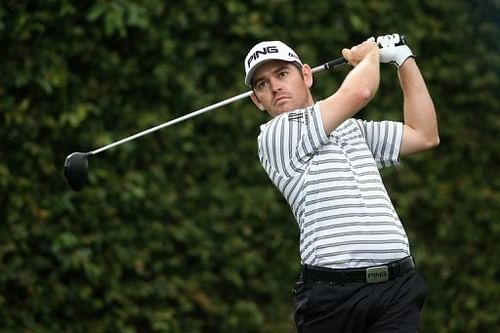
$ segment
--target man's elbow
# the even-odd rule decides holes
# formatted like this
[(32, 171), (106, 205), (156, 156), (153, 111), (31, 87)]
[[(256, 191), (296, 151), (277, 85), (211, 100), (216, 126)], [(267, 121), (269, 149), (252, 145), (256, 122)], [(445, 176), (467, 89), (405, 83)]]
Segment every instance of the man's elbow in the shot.
[(377, 88), (378, 87), (365, 86), (364, 87), (360, 87), (353, 91), (353, 94), (354, 100), (357, 100), (361, 107), (359, 108), (366, 106), (374, 96), (376, 94)]
[(436, 134), (436, 135), (433, 142), (432, 141), (432, 145), (433, 143), (432, 148), (437, 147), (440, 143), (440, 138), (438, 134)]
[(423, 149), (426, 150), (432, 149), (436, 147), (440, 144), (440, 140), (439, 135), (437, 132), (435, 135), (428, 136), (424, 142), (424, 146)]
[(375, 94), (377, 90), (377, 88), (375, 87), (365, 86), (367, 87), (364, 87), (358, 91), (358, 96), (361, 100), (362, 99), (367, 102), (371, 100)]

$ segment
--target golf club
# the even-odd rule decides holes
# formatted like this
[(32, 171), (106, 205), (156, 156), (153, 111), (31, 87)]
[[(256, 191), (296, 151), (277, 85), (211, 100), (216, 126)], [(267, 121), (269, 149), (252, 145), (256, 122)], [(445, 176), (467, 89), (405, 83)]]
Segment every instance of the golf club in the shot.
[[(74, 152), (67, 156), (64, 163), (64, 174), (71, 189), (75, 191), (81, 190), (86, 184), (88, 180), (88, 161), (89, 157), (100, 153), (109, 149), (151, 133), (202, 114), (248, 97), (252, 94), (252, 91), (248, 91), (226, 99), (211, 105), (153, 127), (104, 146), (88, 152)], [(345, 58), (341, 57), (313, 68), (311, 72), (315, 73), (329, 69), (346, 62)]]

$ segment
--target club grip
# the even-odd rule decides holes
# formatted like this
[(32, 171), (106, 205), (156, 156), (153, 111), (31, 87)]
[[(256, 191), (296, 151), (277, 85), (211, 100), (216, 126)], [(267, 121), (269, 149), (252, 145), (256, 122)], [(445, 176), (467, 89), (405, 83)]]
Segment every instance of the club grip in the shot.
[(330, 69), (338, 65), (342, 64), (347, 63), (346, 59), (342, 57), (338, 58), (323, 64), (313, 68), (312, 71), (314, 73)]
[(324, 64), (325, 69), (329, 69), (334, 67), (335, 66), (342, 64), (347, 63), (347, 60), (345, 58), (341, 57), (340, 57)]

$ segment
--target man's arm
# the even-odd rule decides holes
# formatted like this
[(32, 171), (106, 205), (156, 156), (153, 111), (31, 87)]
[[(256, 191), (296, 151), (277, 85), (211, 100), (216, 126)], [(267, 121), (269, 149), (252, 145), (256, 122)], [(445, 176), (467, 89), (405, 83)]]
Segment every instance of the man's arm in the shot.
[(319, 104), (323, 125), (326, 134), (328, 135), (337, 127), (347, 119), (351, 117), (363, 108), (373, 97), (378, 89), (380, 78), (380, 64), (379, 51), (376, 43), (371, 41), (367, 41), (350, 49), (344, 49), (342, 53), (345, 59), (354, 67), (346, 77), (338, 90)]
[(436, 113), (433, 102), (423, 78), (414, 58), (409, 57), (399, 68), (398, 74), (404, 98), (404, 123), (403, 138), (400, 155), (405, 155), (417, 153), (434, 147), (439, 144), (439, 137)]

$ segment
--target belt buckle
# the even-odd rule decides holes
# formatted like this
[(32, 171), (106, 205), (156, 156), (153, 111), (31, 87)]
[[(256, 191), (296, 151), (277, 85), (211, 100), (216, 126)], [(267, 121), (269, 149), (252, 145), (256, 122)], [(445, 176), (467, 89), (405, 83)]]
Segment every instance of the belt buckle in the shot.
[(366, 279), (367, 283), (377, 283), (384, 282), (388, 280), (389, 280), (389, 270), (387, 265), (383, 265), (383, 266), (370, 267), (366, 269)]

